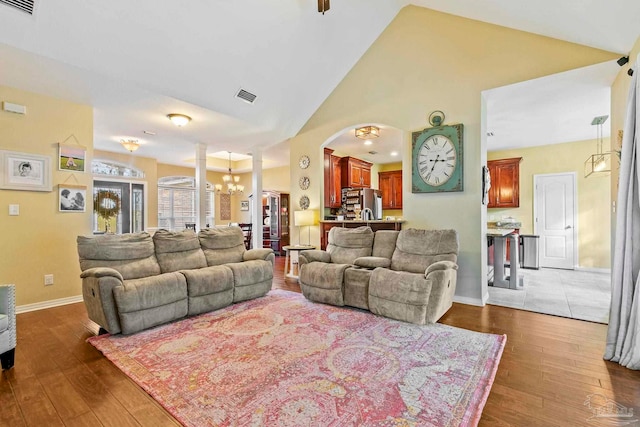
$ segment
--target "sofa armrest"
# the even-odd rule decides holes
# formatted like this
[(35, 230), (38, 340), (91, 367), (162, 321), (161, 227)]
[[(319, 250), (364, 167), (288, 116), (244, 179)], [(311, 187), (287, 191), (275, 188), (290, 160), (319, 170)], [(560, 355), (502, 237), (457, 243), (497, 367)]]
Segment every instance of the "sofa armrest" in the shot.
[(426, 277), (431, 273), (435, 271), (447, 270), (451, 269), (456, 270), (458, 269), (458, 265), (455, 263), (451, 261), (446, 261), (442, 260), (444, 261), (438, 261), (428, 266), (425, 272), (425, 277)]
[(82, 279), (91, 277), (95, 278), (108, 277), (113, 277), (119, 279), (122, 283), (124, 280), (122, 276), (121, 273), (114, 269), (106, 267), (96, 267), (83, 271), (80, 276)]
[(268, 256), (274, 252), (271, 248), (257, 248), (248, 250), (243, 253), (243, 261), (258, 260), (268, 260)]
[(300, 251), (299, 256), (299, 264), (300, 266), (307, 263), (316, 262), (320, 262), (331, 263), (331, 254), (325, 251), (321, 250), (303, 250), (305, 251)]
[(124, 281), (122, 275), (117, 271), (111, 268), (103, 267), (98, 267), (85, 270), (81, 273), (82, 283), (83, 298), (89, 319), (95, 322), (103, 329), (112, 334), (119, 333), (121, 330), (118, 311), (114, 298), (113, 291), (115, 287), (123, 286)]
[(387, 258), (383, 257), (367, 256), (369, 257), (360, 257), (355, 259), (354, 264), (359, 267), (370, 269), (373, 269), (378, 267), (387, 268), (391, 265), (391, 260)]

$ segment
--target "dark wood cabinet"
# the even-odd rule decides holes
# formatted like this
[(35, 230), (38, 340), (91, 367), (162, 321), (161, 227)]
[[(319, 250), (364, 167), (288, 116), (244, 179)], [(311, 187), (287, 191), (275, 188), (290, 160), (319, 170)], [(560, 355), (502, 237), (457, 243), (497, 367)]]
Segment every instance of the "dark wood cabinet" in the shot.
[(341, 160), (341, 177), (342, 187), (361, 188), (371, 188), (371, 170), (372, 164), (356, 158), (350, 157), (343, 157)]
[(522, 157), (512, 158), (488, 161), (487, 166), (489, 170), (491, 179), (491, 187), (488, 194), (488, 208), (512, 208), (519, 207), (519, 167)]
[(289, 230), (290, 226), (289, 221), (290, 210), (289, 201), (289, 194), (270, 191), (264, 191), (262, 197), (262, 212), (263, 234), (263, 247), (272, 249), (280, 256), (283, 252), (283, 247), (289, 245), (290, 241)]
[(324, 150), (324, 183), (325, 187), (324, 192), (324, 207), (337, 208), (341, 207), (341, 174), (340, 157), (332, 155), (333, 150), (326, 148)]
[(395, 171), (379, 172), (379, 188), (382, 193), (382, 209), (402, 209), (402, 170)]

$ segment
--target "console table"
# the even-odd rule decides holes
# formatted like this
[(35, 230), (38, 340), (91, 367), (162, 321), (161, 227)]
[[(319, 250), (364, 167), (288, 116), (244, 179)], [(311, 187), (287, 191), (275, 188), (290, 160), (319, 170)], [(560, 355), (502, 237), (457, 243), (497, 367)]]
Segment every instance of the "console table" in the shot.
[(284, 270), (285, 278), (298, 279), (299, 277), (298, 265), (299, 255), (300, 252), (306, 250), (311, 250), (316, 248), (315, 246), (303, 245), (289, 245), (282, 248), (286, 253), (285, 264)]

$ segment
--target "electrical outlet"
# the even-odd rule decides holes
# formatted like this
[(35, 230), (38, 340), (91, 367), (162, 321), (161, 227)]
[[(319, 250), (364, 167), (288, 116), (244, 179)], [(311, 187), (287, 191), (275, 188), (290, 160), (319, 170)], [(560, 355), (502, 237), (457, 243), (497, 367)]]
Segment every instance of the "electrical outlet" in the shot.
[(53, 285), (54, 283), (54, 278), (53, 274), (48, 274), (44, 275), (44, 285), (46, 286)]

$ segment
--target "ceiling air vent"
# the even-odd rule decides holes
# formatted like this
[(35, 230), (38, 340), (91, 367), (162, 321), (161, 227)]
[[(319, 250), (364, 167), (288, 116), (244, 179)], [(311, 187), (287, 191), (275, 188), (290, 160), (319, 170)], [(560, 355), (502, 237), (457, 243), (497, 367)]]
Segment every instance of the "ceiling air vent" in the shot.
[(34, 0), (0, 0), (0, 4), (4, 4), (29, 14), (29, 15), (33, 15), (34, 12), (35, 2)]
[(241, 89), (236, 93), (236, 98), (238, 98), (250, 104), (254, 103), (257, 96), (243, 89)]

